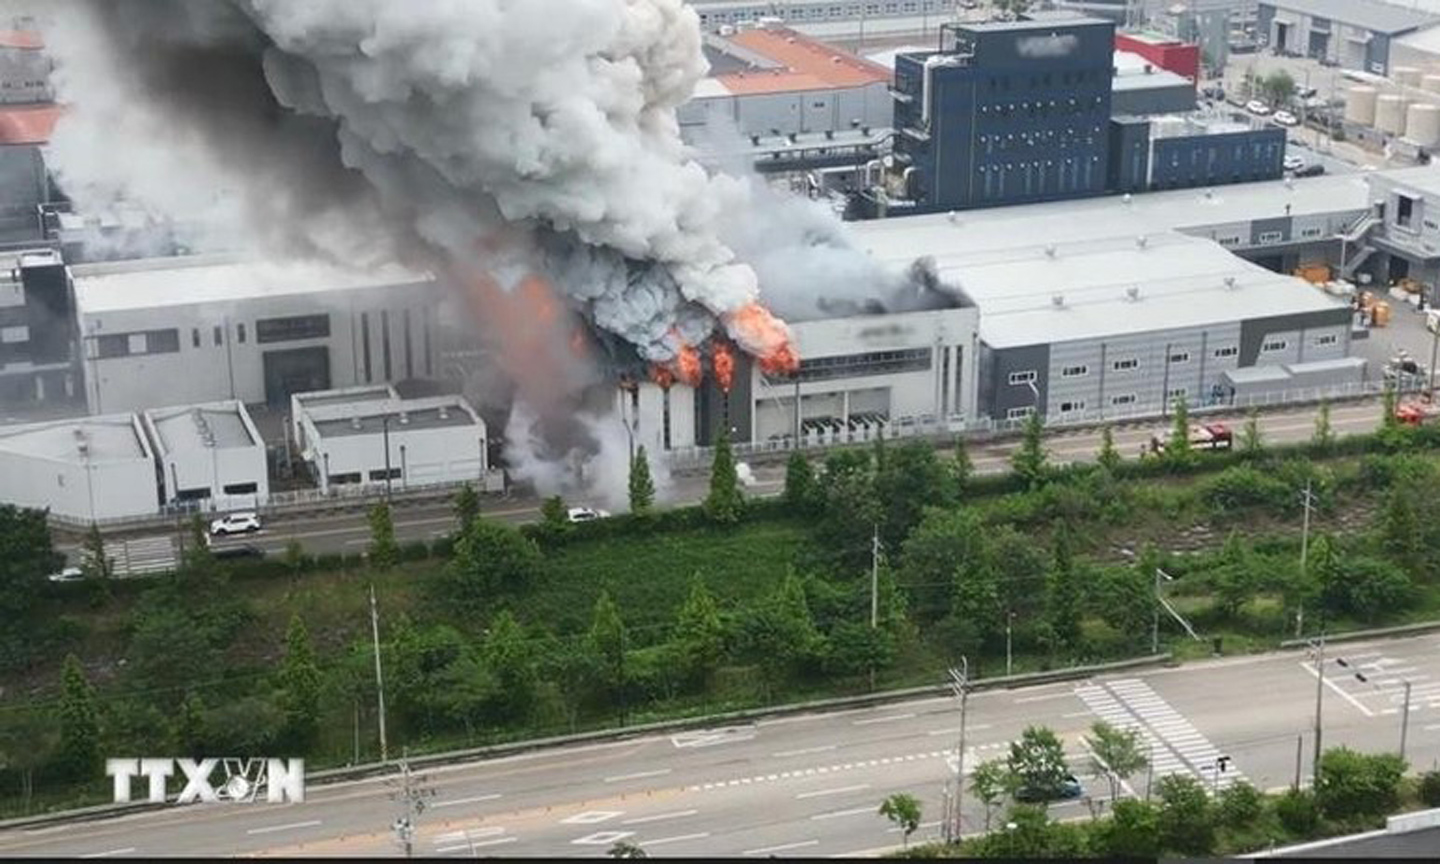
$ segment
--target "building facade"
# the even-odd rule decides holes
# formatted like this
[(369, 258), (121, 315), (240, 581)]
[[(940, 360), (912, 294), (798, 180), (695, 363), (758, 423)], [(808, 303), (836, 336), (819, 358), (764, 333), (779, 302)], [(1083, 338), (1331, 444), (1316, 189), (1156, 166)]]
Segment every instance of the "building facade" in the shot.
[(160, 510), (153, 450), (136, 415), (122, 414), (51, 422), (0, 427), (0, 501), (22, 507), (47, 509), (53, 514), (77, 522), (155, 515)]
[(1266, 37), (1271, 48), (1290, 55), (1308, 57), (1333, 63), (1343, 68), (1388, 76), (1391, 67), (1390, 50), (1391, 41), (1439, 21), (1434, 14), (1410, 6), (1373, 0), (1261, 0), (1258, 6), (1257, 31)]
[(52, 250), (39, 249), (11, 255), (0, 272), (0, 402), (14, 406), (65, 404), (82, 398), (82, 371), (78, 362), (78, 333), (68, 277), (61, 257)]
[(265, 444), (242, 402), (227, 402), (149, 410), (140, 415), (158, 462), (162, 501), (166, 505), (214, 510), (254, 509), (269, 500), (268, 464)]
[(1116, 117), (1110, 123), (1110, 189), (1121, 192), (1193, 188), (1281, 179), (1287, 139), (1285, 129), (1265, 124), (1237, 123), (1191, 115), (1154, 117)]

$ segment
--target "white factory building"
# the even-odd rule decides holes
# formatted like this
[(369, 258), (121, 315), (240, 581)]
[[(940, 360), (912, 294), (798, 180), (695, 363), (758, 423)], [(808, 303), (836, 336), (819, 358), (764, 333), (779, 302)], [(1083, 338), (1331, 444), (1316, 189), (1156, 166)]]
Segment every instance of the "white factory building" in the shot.
[(437, 376), (441, 288), (428, 276), (393, 267), (347, 270), (316, 263), (243, 262), (227, 258), (187, 257), (77, 265), (71, 268), (84, 360), (88, 407), (92, 413), (142, 410), (166, 405), (231, 400), (285, 407), (292, 393)]
[(236, 400), (210, 404), (147, 410), (141, 416), (160, 467), (160, 483), (165, 504), (199, 503), (204, 509), (219, 510), (252, 509), (268, 502), (269, 487), (265, 444), (243, 404)]
[(487, 489), (502, 481), (488, 464), (486, 426), (477, 413), (462, 397), (451, 395), (404, 399), (390, 386), (368, 386), (291, 395), (291, 433), (304, 461), (310, 465), (322, 491), (329, 493), (334, 486), (371, 486), (389, 484), (393, 490), (448, 483), (477, 482)]
[(48, 510), (56, 516), (80, 523), (117, 518), (151, 515), (159, 512), (154, 454), (138, 417), (130, 413), (0, 427), (0, 502), (25, 507)]

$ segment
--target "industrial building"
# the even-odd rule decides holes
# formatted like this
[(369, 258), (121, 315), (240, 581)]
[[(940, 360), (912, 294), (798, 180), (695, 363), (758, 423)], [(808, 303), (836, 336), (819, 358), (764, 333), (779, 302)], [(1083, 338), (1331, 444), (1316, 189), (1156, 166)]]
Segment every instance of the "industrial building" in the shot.
[(1308, 57), (1336, 64), (1343, 68), (1388, 76), (1391, 69), (1391, 44), (1396, 40), (1437, 22), (1437, 15), (1410, 6), (1376, 0), (1260, 0), (1257, 13), (1258, 32), (1266, 37), (1271, 48), (1291, 55)]
[(268, 469), (265, 443), (243, 404), (237, 401), (149, 410), (140, 415), (158, 462), (162, 500), (165, 505), (200, 506), (212, 510), (252, 509), (266, 503), (269, 497)]
[(290, 432), (304, 462), (309, 465), (324, 493), (339, 485), (373, 486), (378, 483), (392, 489), (470, 481), (480, 483), (486, 489), (503, 488), (503, 480), (490, 469), (486, 426), (475, 410), (461, 397), (449, 395), (404, 400), (392, 386), (384, 385), (291, 394)]
[(697, 12), (702, 29), (711, 32), (720, 32), (724, 28), (754, 25), (771, 19), (791, 25), (831, 23), (930, 15), (937, 21), (954, 13), (955, 0), (838, 0), (697, 0), (690, 4)]
[(1416, 282), (1431, 307), (1440, 302), (1440, 173), (1427, 168), (1392, 172), (1374, 172), (1369, 177), (1369, 208), (1363, 220), (1351, 233), (1341, 271), (1345, 275), (1366, 274), (1367, 280), (1378, 285), (1390, 285), (1410, 281)]
[(1109, 189), (1120, 192), (1192, 188), (1277, 179), (1282, 176), (1287, 137), (1284, 128), (1248, 120), (1240, 121), (1204, 114), (1148, 117), (1114, 117), (1110, 124)]
[(77, 522), (152, 515), (159, 512), (154, 454), (138, 417), (129, 413), (31, 424), (0, 427), (0, 501), (17, 506), (49, 510), (52, 514)]
[(199, 256), (79, 265), (71, 268), (84, 359), (86, 398), (92, 414), (226, 400), (286, 406), (292, 393), (437, 376), (441, 288), (430, 276), (388, 266), (361, 272), (315, 263), (263, 263)]
[(82, 375), (77, 359), (77, 333), (72, 299), (65, 267), (59, 255), (51, 250), (38, 249), (9, 255), (0, 260), (0, 402), (15, 406), (31, 404), (63, 405), (83, 398), (81, 387)]
[(1148, 58), (1136, 53), (1118, 50), (1113, 53), (1112, 65), (1115, 71), (1112, 82), (1111, 111), (1113, 115), (1142, 115), (1190, 112), (1196, 109), (1196, 80), (1158, 66)]
[(54, 104), (49, 79), (51, 64), (39, 34), (31, 31), (0, 30), (0, 241), (21, 242), (40, 239), (36, 207), (55, 198), (46, 167), (43, 148), (48, 143), (63, 109)]

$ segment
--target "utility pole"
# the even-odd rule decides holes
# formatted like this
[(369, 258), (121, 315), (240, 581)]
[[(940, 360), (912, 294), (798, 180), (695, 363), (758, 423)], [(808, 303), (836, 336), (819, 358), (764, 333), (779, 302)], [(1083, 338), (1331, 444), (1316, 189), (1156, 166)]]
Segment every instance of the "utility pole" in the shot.
[(1404, 704), (1402, 710), (1401, 733), (1400, 737), (1399, 754), (1400, 758), (1404, 761), (1408, 734), (1409, 717), (1411, 702), (1412, 683), (1409, 679), (1404, 682)]
[(870, 625), (873, 630), (878, 627), (878, 570), (880, 554), (880, 543), (878, 537), (878, 525), (873, 529), (872, 540), (871, 596)]
[(1007, 613), (1006, 628), (1006, 672), (1007, 678), (1013, 674), (1012, 635), (1013, 622), (1015, 617), (1015, 612), (1011, 610)]
[(384, 690), (379, 638), (378, 633), (378, 613), (373, 583), (370, 587), (370, 605), (372, 629), (372, 640), (375, 658), (375, 676), (377, 689), (379, 734), (382, 763), (388, 761), (388, 748), (385, 725), (385, 715)]
[[(1302, 502), (1304, 510), (1302, 533), (1302, 544), (1300, 556), (1300, 574), (1302, 586), (1304, 584), (1307, 574), (1308, 537), (1310, 525), (1311, 513), (1315, 497), (1312, 493), (1312, 481), (1307, 480), (1306, 487), (1302, 494)], [(1301, 637), (1303, 630), (1303, 598), (1298, 603), (1296, 618), (1296, 638)]]
[(399, 765), (401, 777), (388, 779), (385, 784), (394, 790), (389, 795), (390, 800), (400, 802), (403, 814), (392, 823), (392, 829), (399, 844), (403, 847), (406, 858), (413, 857), (413, 844), (418, 816), (426, 809), (425, 799), (436, 795), (434, 788), (420, 785), (427, 781), (427, 776), (412, 776), (406, 755), (402, 755)]
[(1319, 771), (1322, 752), (1322, 716), (1325, 675), (1324, 659), (1325, 635), (1323, 629), (1316, 640), (1312, 640), (1311, 644), (1315, 652), (1315, 665), (1317, 681), (1316, 699), (1314, 721), (1314, 739), (1312, 773), (1312, 789), (1318, 788)]
[(382, 415), (382, 432), (384, 452), (385, 479), (386, 497), (387, 502), (391, 500), (392, 485), (391, 482), (391, 457), (388, 428), (390, 419), (388, 414)]
[(962, 805), (963, 797), (969, 679), (968, 668), (968, 657), (962, 655), (960, 667), (949, 669), (952, 693), (960, 699), (960, 724), (955, 785), (955, 792), (953, 798), (953, 825), (947, 825), (948, 842), (958, 842), (962, 839), (963, 813)]

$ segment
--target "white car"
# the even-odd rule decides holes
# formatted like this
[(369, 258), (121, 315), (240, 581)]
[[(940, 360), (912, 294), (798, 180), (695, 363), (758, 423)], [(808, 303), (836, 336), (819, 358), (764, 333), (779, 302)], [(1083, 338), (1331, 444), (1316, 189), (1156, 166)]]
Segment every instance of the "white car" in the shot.
[(213, 521), (210, 526), (210, 535), (215, 536), (226, 536), (236, 534), (257, 532), (261, 530), (261, 524), (257, 514), (250, 512), (229, 514)]
[(1306, 163), (1302, 157), (1295, 155), (1285, 155), (1283, 162), (1283, 168), (1287, 171), (1296, 171), (1304, 167)]
[(1299, 122), (1297, 118), (1291, 113), (1287, 111), (1281, 110), (1275, 112), (1272, 117), (1272, 121), (1279, 125), (1289, 127), (1297, 126)]
[(571, 523), (581, 523), (593, 521), (609, 517), (611, 514), (605, 510), (582, 507), (573, 507), (568, 509), (567, 514), (567, 520)]
[(83, 579), (84, 575), (81, 568), (73, 566), (67, 566), (58, 572), (50, 574), (47, 578), (50, 582), (59, 583), (78, 581)]
[(1246, 110), (1253, 114), (1261, 116), (1270, 114), (1270, 108), (1265, 103), (1258, 100), (1251, 100), (1245, 104)]

